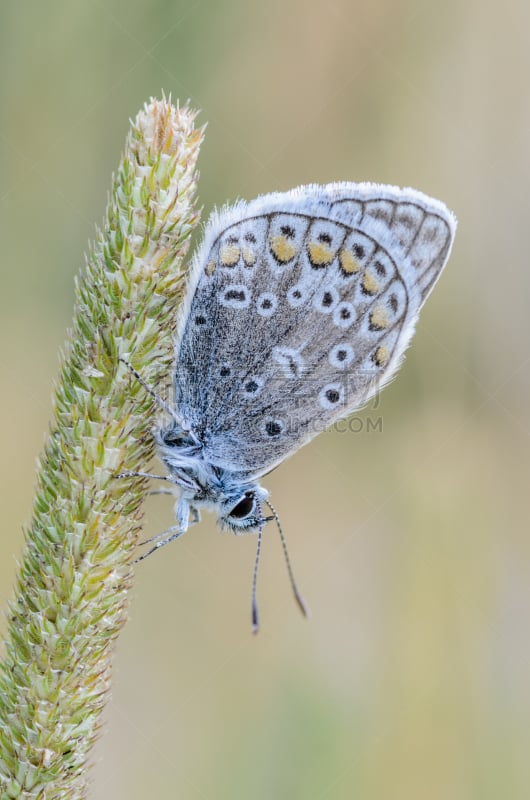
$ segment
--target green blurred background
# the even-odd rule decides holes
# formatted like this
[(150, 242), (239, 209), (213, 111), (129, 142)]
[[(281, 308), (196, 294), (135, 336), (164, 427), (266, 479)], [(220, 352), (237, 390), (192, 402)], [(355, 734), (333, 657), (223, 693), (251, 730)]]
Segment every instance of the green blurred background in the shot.
[[(1, 5), (1, 361), (1, 472), (3, 525), (0, 595), (3, 608), (10, 596), (22, 543), (21, 526), (30, 516), (35, 460), (44, 440), (60, 346), (72, 314), (73, 281), (96, 223), (102, 219), (111, 172), (117, 165), (129, 122), (146, 100), (162, 90), (199, 108), (208, 128), (200, 160), (200, 198), (207, 213), (216, 203), (313, 181), (370, 180), (416, 187), (445, 201), (460, 218), (456, 246), (446, 272), (426, 306), (402, 371), (380, 400), (383, 432), (325, 433), (266, 480), (287, 534), (297, 576), (314, 614), (304, 622), (292, 601), (275, 529), (267, 530), (259, 591), (263, 629), (256, 639), (250, 633), (248, 594), (256, 539), (220, 536), (212, 518), (138, 570), (129, 623), (116, 652), (113, 693), (93, 772), (92, 798), (180, 797), (195, 800), (285, 800), (529, 798), (530, 792), (530, 543), (528, 535), (529, 402), (530, 52), (530, 11), (526, 0), (428, 1), (227, 2), (144, 0), (5, 2)], [(152, 498), (148, 505), (147, 532), (156, 533), (172, 522), (168, 498)]]

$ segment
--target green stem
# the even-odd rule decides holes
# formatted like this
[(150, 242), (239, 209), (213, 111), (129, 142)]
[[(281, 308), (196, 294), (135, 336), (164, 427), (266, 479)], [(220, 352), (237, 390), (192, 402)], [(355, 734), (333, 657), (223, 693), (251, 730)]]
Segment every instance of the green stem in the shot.
[(97, 734), (101, 712), (108, 697), (114, 643), (127, 618), (127, 601), (132, 579), (131, 561), (142, 519), (141, 504), (146, 488), (142, 481), (113, 479), (117, 471), (143, 469), (154, 453), (149, 431), (154, 402), (118, 358), (123, 355), (146, 377), (170, 371), (176, 312), (184, 287), (183, 259), (198, 216), (194, 203), (197, 182), (196, 161), (202, 137), (190, 108), (177, 109), (164, 99), (151, 101), (139, 114), (129, 134), (120, 167), (114, 179), (105, 222), (76, 285), (74, 320), (55, 393), (54, 421), (40, 462), (36, 496), (14, 600), (10, 608), (5, 660), (0, 669), (0, 798), (35, 797), (72, 799), (86, 797), (88, 756)]

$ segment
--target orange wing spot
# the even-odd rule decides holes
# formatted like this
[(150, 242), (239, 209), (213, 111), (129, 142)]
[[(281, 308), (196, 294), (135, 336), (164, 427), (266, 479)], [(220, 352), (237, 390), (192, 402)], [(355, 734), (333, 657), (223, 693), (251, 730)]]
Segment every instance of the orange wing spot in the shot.
[(253, 266), (256, 263), (257, 257), (256, 253), (250, 248), (244, 247), (242, 250), (243, 261), (247, 267)]
[(378, 330), (384, 330), (390, 326), (390, 321), (388, 315), (387, 309), (382, 305), (377, 305), (374, 309), (370, 315), (370, 324), (371, 328)]
[(240, 254), (240, 250), (238, 246), (232, 245), (226, 245), (221, 248), (220, 255), (220, 260), (222, 265), (226, 267), (232, 267), (236, 265), (239, 260)]
[(359, 262), (354, 256), (351, 250), (343, 248), (339, 253), (339, 260), (340, 266), (345, 273), (349, 275), (357, 273), (360, 269), (361, 266)]
[(270, 243), (270, 247), (273, 254), (277, 261), (281, 263), (286, 263), (292, 259), (297, 253), (297, 247), (285, 236), (279, 235), (271, 238)]
[(375, 364), (380, 367), (386, 366), (389, 360), (390, 355), (388, 349), (384, 346), (379, 346), (375, 352), (373, 359)]
[(310, 242), (307, 246), (308, 257), (313, 267), (323, 267), (328, 266), (332, 263), (335, 253), (329, 246), (321, 242)]
[(205, 272), (207, 276), (210, 276), (214, 274), (216, 267), (216, 261), (214, 260), (210, 260), (207, 264), (205, 268)]
[(367, 294), (374, 295), (379, 291), (380, 287), (379, 283), (371, 273), (366, 272), (363, 279), (362, 285), (363, 289)]

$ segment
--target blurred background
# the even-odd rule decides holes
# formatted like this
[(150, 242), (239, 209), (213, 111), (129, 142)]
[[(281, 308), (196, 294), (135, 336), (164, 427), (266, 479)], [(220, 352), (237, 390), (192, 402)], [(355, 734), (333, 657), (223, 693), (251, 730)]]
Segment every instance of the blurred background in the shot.
[[(530, 542), (528, 534), (530, 275), (527, 240), (530, 216), (530, 12), (526, 0), (447, 2), (233, 0), (62, 2), (1, 4), (0, 226), (3, 255), (0, 300), (2, 552), (0, 563), (0, 602), (6, 607), (22, 546), (21, 526), (30, 517), (35, 460), (45, 438), (60, 347), (71, 319), (74, 276), (83, 264), (83, 252), (102, 218), (112, 170), (117, 166), (131, 116), (162, 90), (195, 106), (209, 127), (200, 159), (200, 200), (207, 214), (215, 204), (312, 181), (369, 180), (415, 187), (448, 203), (460, 220), (453, 257), (425, 308), (402, 371), (379, 401), (382, 431), (369, 430), (365, 411), (355, 432), (323, 434), (265, 480), (286, 531), (296, 574), (314, 615), (302, 620), (291, 596), (274, 527), (267, 529), (259, 588), (262, 630), (256, 639), (250, 633), (249, 594), (256, 539), (220, 535), (211, 516), (165, 553), (141, 565), (131, 600), (130, 619), (117, 647), (112, 698), (92, 775), (92, 798), (178, 797), (199, 800), (298, 798), (305, 800), (411, 800), (447, 798), (528, 798), (530, 790)], [(172, 522), (171, 502), (162, 496), (148, 502), (146, 532), (157, 533)]]

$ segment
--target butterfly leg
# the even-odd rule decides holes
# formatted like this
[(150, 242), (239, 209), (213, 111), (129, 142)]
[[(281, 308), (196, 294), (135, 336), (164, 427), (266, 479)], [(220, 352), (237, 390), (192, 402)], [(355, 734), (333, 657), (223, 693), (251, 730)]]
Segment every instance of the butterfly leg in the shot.
[(166, 476), (162, 476), (150, 473), (131, 471), (127, 471), (118, 473), (111, 477), (118, 479), (122, 479), (134, 477), (152, 479), (161, 480), (169, 482), (173, 484), (176, 483), (170, 477)]
[(160, 548), (177, 539), (187, 531), (190, 523), (190, 508), (189, 501), (186, 497), (181, 497), (177, 504), (176, 510), (177, 524), (150, 538), (139, 543), (139, 546), (155, 542), (154, 546), (141, 556), (135, 559), (135, 563), (143, 560)]
[(198, 524), (201, 520), (201, 516), (199, 510), (195, 507), (191, 506), (190, 509), (190, 513), (189, 524), (190, 526), (196, 524)]
[(153, 553), (161, 547), (164, 546), (177, 539), (186, 532), (186, 529), (182, 529), (178, 524), (167, 529), (161, 533), (140, 543), (142, 545), (156, 541), (156, 544), (144, 554), (135, 559), (134, 563), (137, 563), (143, 560)]

